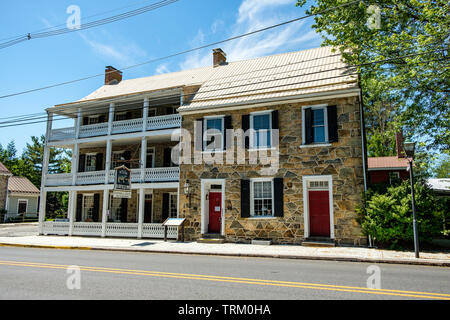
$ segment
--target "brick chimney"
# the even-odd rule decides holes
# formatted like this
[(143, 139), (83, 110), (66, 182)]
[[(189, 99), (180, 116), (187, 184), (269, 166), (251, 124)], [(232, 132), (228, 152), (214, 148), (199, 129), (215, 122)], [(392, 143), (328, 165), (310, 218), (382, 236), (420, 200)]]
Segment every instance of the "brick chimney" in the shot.
[(105, 85), (114, 85), (120, 83), (122, 80), (122, 72), (111, 66), (106, 66), (105, 69)]
[(226, 64), (226, 54), (219, 48), (215, 49), (213, 49), (213, 66), (215, 67)]
[(400, 131), (395, 134), (397, 149), (397, 157), (399, 158), (403, 158), (405, 157), (403, 139), (403, 133), (401, 129), (400, 130)]

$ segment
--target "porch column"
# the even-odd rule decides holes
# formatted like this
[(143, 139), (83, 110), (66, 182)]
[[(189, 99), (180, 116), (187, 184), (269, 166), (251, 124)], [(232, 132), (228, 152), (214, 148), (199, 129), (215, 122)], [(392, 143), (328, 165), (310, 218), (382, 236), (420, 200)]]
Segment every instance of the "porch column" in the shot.
[(144, 97), (143, 114), (143, 126), (142, 130), (144, 133), (147, 129), (148, 110), (149, 104), (149, 99), (147, 96), (145, 99)]
[(144, 215), (145, 197), (144, 188), (140, 188), (139, 191), (139, 200), (138, 198), (139, 203), (138, 208), (139, 206), (138, 217), (138, 237), (139, 239), (142, 238), (143, 222)]
[(101, 237), (105, 237), (106, 235), (106, 230), (107, 214), (109, 198), (109, 190), (107, 189), (105, 189), (103, 193), (103, 199), (102, 218), (102, 232)]
[(109, 183), (109, 179), (111, 163), (112, 144), (112, 140), (108, 139), (107, 141), (106, 148), (106, 152), (105, 171), (105, 182), (103, 183), (107, 184)]
[(115, 104), (114, 103), (110, 103), (109, 109), (108, 126), (108, 135), (111, 135), (112, 131), (112, 126), (114, 119)]
[(141, 140), (141, 153), (140, 157), (141, 171), (140, 178), (142, 184), (145, 180), (146, 159), (147, 157), (147, 141), (146, 137), (142, 137)]
[(77, 191), (69, 191), (69, 204), (68, 208), (69, 222), (69, 236), (72, 236), (73, 232), (73, 228), (75, 217), (76, 207)]
[(41, 184), (41, 190), (39, 210), (39, 222), (38, 231), (39, 235), (43, 235), (43, 223), (45, 218), (47, 191), (45, 190), (47, 174), (48, 174), (48, 169), (50, 153), (50, 149), (48, 145), (48, 142), (50, 138), (53, 118), (53, 114), (49, 112), (48, 117), (46, 135), (43, 157), (42, 171)]
[(80, 129), (82, 122), (82, 113), (81, 108), (78, 108), (77, 112), (77, 116), (75, 124), (75, 138), (78, 139), (80, 134)]
[(72, 185), (74, 186), (76, 185), (76, 181), (79, 163), (79, 145), (76, 141), (75, 143), (74, 146), (72, 153), (71, 171), (72, 177)]

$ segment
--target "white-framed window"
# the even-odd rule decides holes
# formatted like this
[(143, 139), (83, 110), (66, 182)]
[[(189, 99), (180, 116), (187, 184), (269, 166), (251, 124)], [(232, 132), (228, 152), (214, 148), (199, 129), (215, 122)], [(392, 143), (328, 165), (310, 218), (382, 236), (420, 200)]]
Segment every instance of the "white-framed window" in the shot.
[(126, 120), (126, 112), (116, 112), (114, 116), (114, 121), (121, 121)]
[(97, 154), (95, 153), (89, 153), (91, 154), (86, 154), (85, 161), (85, 172), (89, 172), (96, 171), (96, 166)]
[(203, 150), (208, 151), (215, 151), (224, 150), (224, 116), (218, 117), (205, 117), (203, 127)]
[(94, 206), (94, 195), (92, 194), (83, 194), (83, 206), (82, 217), (82, 221), (85, 221), (92, 220), (93, 216)]
[(328, 128), (328, 122), (327, 105), (316, 105), (314, 106), (304, 106), (302, 109), (302, 130), (303, 144), (306, 144), (306, 122), (305, 111), (307, 108), (311, 108), (312, 117), (312, 121), (311, 125), (312, 129), (312, 144), (323, 144), (328, 143), (329, 139)]
[(270, 148), (272, 144), (272, 111), (264, 111), (266, 112), (250, 113), (250, 149)]
[(21, 214), (27, 213), (28, 200), (24, 199), (19, 199), (18, 202), (18, 213)]
[(111, 194), (111, 200), (110, 205), (111, 203), (110, 215), (109, 220), (113, 222), (121, 222), (121, 214), (122, 208), (121, 210), (122, 199), (120, 198), (114, 198)]
[(250, 184), (250, 215), (256, 217), (274, 217), (274, 200), (273, 179), (251, 179)]
[(392, 184), (392, 183), (397, 181), (400, 180), (400, 173), (398, 172), (389, 172), (389, 183)]
[(88, 116), (88, 125), (97, 124), (99, 123), (99, 116), (97, 115), (93, 116)]
[(177, 218), (177, 193), (169, 193), (169, 217), (172, 218)]

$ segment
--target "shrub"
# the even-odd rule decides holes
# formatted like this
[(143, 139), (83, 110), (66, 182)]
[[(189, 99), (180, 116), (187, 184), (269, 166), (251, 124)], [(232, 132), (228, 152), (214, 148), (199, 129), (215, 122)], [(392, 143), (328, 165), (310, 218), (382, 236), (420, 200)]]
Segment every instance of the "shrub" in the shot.
[[(360, 222), (364, 233), (376, 240), (378, 245), (385, 247), (396, 248), (400, 248), (406, 245), (410, 246), (413, 242), (414, 237), (413, 232), (413, 216), (412, 211), (410, 181), (405, 181), (398, 185), (389, 187), (383, 194), (373, 190), (368, 190), (365, 196), (365, 210), (361, 207), (357, 209), (360, 216)], [(415, 184), (415, 196), (417, 227), (420, 242), (425, 242), (430, 241), (434, 238), (440, 236), (443, 229), (444, 214), (446, 210), (444, 200), (436, 197), (431, 189), (420, 181)]]

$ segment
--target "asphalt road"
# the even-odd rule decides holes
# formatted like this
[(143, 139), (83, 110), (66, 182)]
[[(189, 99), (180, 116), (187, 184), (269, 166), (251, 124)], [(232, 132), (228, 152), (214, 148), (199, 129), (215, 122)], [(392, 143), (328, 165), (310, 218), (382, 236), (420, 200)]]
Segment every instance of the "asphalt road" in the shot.
[[(89, 299), (148, 299), (171, 300), (199, 299), (257, 300), (338, 299), (450, 299), (450, 269), (443, 267), (417, 266), (382, 264), (376, 266), (380, 271), (380, 281), (381, 289), (367, 289), (367, 280), (372, 274), (366, 273), (371, 264), (363, 263), (257, 258), (225, 257), (169, 254), (137, 253), (52, 249), (0, 247), (0, 299)], [(80, 268), (79, 283), (74, 276), (78, 273), (67, 273), (68, 266), (76, 266)], [(81, 288), (76, 289), (78, 282)]]

